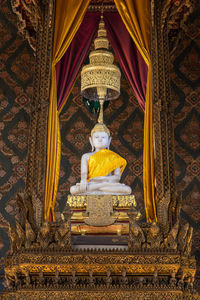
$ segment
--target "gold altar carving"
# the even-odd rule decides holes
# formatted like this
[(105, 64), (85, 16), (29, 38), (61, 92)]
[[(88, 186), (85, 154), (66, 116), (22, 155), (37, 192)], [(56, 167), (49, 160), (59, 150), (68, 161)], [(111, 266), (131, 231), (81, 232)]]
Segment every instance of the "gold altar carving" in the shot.
[[(120, 288), (116, 287), (110, 290), (107, 289), (106, 285), (101, 287), (101, 291), (91, 289), (90, 291), (86, 290), (85, 287), (82, 287), (81, 290), (75, 290), (72, 284), (69, 291), (55, 291), (55, 289), (51, 292), (51, 287), (46, 291), (35, 291), (33, 294), (31, 290), (27, 291), (10, 293), (10, 299), (14, 299), (18, 300), (23, 298), (27, 298), (31, 300), (40, 299), (46, 299), (50, 300), (61, 299), (66, 299), (73, 300), (77, 299), (81, 300), (96, 299), (108, 299), (113, 300), (130, 299), (139, 300), (143, 299), (158, 300), (167, 300), (171, 299), (176, 300), (188, 299), (194, 300), (198, 299), (198, 295), (192, 295), (192, 299), (188, 292), (183, 293), (180, 291), (176, 291), (161, 289), (163, 295), (158, 291), (145, 291), (142, 285), (140, 289), (131, 290), (125, 286), (121, 287)], [(8, 299), (6, 295), (1, 299), (3, 300)]]
[[(128, 223), (129, 219), (127, 214), (128, 210), (132, 206), (136, 208), (136, 203), (134, 195), (107, 195), (112, 203), (109, 203), (112, 207), (108, 214), (109, 216), (113, 209), (116, 215), (112, 216), (111, 225), (116, 219), (116, 223), (114, 225), (106, 226), (100, 221), (102, 228), (94, 227), (96, 226), (96, 222), (89, 224), (95, 226), (89, 226), (83, 224), (85, 218), (85, 223), (88, 224), (87, 220), (85, 217), (88, 210), (87, 205), (89, 197), (94, 198), (94, 195), (88, 196), (90, 195), (68, 195), (67, 199), (67, 203), (68, 203), (73, 212), (71, 219), (73, 223), (72, 224), (71, 229), (73, 234), (79, 234), (84, 235), (86, 234), (105, 233), (121, 235), (125, 234), (126, 236), (129, 232), (129, 227)], [(136, 219), (139, 220), (141, 216), (141, 214), (138, 210), (137, 214)], [(102, 217), (100, 212), (99, 219)], [(100, 207), (101, 205), (101, 199), (100, 201)], [(116, 217), (117, 214), (117, 219)]]
[(161, 251), (160, 253), (148, 254), (142, 255), (141, 253), (135, 254), (131, 254), (126, 250), (122, 251), (118, 250), (112, 251), (108, 251), (106, 249), (97, 251), (86, 250), (80, 254), (81, 253), (75, 251), (59, 253), (54, 257), (50, 254), (53, 252), (47, 253), (44, 249), (43, 253), (38, 254), (36, 253), (27, 253), (25, 252), (20, 254), (17, 260), (8, 257), (6, 261), (5, 270), (7, 275), (12, 276), (16, 273), (20, 273), (25, 274), (26, 269), (30, 274), (39, 273), (41, 269), (44, 274), (55, 273), (56, 269), (63, 275), (70, 275), (74, 267), (77, 273), (87, 273), (91, 268), (96, 275), (106, 273), (108, 267), (112, 273), (120, 273), (124, 267), (129, 275), (129, 276), (142, 274), (153, 275), (155, 267), (160, 275), (170, 275), (173, 270), (176, 274), (180, 269), (184, 274), (185, 279), (195, 275), (195, 266), (196, 266), (194, 258), (188, 259), (187, 257), (183, 257), (179, 254), (173, 253), (166, 253)]
[[(117, 243), (113, 249), (88, 248), (78, 249), (72, 244), (71, 227), (71, 212), (69, 206), (63, 214), (63, 219), (55, 223), (43, 222), (38, 228), (33, 228), (35, 216), (34, 210), (23, 205), (19, 213), (18, 219), (20, 220), (16, 228), (10, 227), (11, 251), (5, 260), (5, 282), (8, 290), (3, 294), (2, 299), (20, 299), (25, 292), (28, 298), (38, 295), (38, 291), (45, 290), (49, 296), (59, 300), (62, 291), (65, 297), (70, 294), (75, 300), (78, 292), (84, 290), (84, 297), (89, 295), (100, 295), (106, 289), (107, 299), (111, 299), (110, 294), (113, 290), (117, 292), (121, 291), (122, 295), (128, 291), (134, 300), (136, 296), (143, 300), (145, 293), (151, 297), (156, 295), (157, 299), (163, 299), (163, 290), (168, 295), (179, 295), (180, 299), (198, 299), (193, 285), (196, 268), (196, 261), (191, 255), (191, 228), (187, 223), (183, 225), (175, 224), (166, 236), (158, 223), (146, 224), (138, 224), (136, 218), (138, 213), (133, 205), (128, 212), (129, 222), (129, 238), (121, 250)], [(32, 195), (20, 195), (22, 203)], [(126, 286), (127, 289), (120, 289)]]
[(117, 220), (117, 216), (113, 216), (113, 210), (112, 195), (87, 195), (87, 207), (85, 215), (88, 217), (84, 218), (83, 218), (85, 223), (89, 225), (96, 226), (107, 226), (112, 224)]
[[(136, 206), (135, 196), (133, 195), (111, 195), (112, 197), (113, 208), (129, 208), (133, 205), (135, 208)], [(87, 206), (87, 195), (68, 195), (67, 200), (67, 202), (71, 208), (71, 209), (75, 209), (86, 208)]]
[[(34, 249), (31, 251), (23, 251), (16, 256), (8, 256), (5, 262), (6, 281), (9, 288), (7, 292), (3, 295), (1, 299), (19, 299), (24, 295), (30, 299), (37, 299), (45, 289), (44, 297), (48, 295), (48, 299), (62, 299), (61, 294), (66, 300), (70, 294), (71, 299), (77, 299), (78, 295), (81, 295), (82, 299), (89, 299), (86, 297), (100, 297), (101, 294), (108, 299), (124, 299), (125, 295), (129, 295), (130, 299), (143, 299), (147, 296), (151, 299), (177, 299), (193, 299), (198, 299), (198, 295), (193, 290), (193, 284), (195, 272), (195, 259), (176, 253), (170, 253), (159, 251), (156, 253), (137, 253), (133, 254), (126, 250), (122, 251), (116, 249), (111, 251), (105, 250), (85, 250), (80, 252), (75, 250), (59, 252), (55, 254), (55, 250), (49, 250), (45, 249), (39, 253)], [(63, 283), (65, 287), (63, 290)]]

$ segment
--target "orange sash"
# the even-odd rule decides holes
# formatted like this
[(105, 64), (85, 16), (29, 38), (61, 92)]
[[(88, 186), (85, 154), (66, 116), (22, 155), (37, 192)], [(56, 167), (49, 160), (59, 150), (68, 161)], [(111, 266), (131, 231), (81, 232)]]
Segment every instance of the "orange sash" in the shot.
[(105, 176), (112, 172), (120, 166), (121, 176), (127, 164), (126, 160), (119, 155), (114, 152), (110, 150), (104, 149), (103, 149), (90, 156), (88, 163), (88, 181), (92, 178), (96, 177)]

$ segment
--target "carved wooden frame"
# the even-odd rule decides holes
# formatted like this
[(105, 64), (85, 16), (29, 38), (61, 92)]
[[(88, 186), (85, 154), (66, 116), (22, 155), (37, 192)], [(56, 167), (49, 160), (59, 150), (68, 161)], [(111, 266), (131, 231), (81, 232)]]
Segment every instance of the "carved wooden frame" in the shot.
[(166, 22), (168, 6), (166, 4), (170, 1), (166, 0), (164, 1), (152, 1), (152, 23), (151, 21), (152, 29), (152, 58), (153, 80), (153, 114), (154, 126), (155, 148), (155, 166), (156, 182), (157, 208), (158, 220), (162, 222), (164, 211), (168, 210), (168, 206), (175, 206), (176, 191), (175, 188), (175, 177), (174, 154), (174, 135), (172, 125), (172, 118), (170, 108), (170, 89), (169, 68), (168, 64), (169, 60), (168, 41), (168, 36)]
[(51, 75), (51, 68), (52, 46), (53, 35), (54, 17), (54, 0), (50, 0), (48, 1), (44, 0), (40, 2), (33, 2), (37, 5), (37, 9), (40, 13), (40, 17), (37, 20), (36, 40), (35, 61), (35, 69), (33, 89), (33, 94), (31, 114), (31, 120), (28, 145), (28, 165), (26, 183), (26, 192), (35, 194), (40, 200), (42, 205), (44, 200), (45, 188), (46, 159), (47, 149), (48, 112)]
[[(171, 208), (175, 207), (176, 198), (175, 183), (174, 150), (174, 140), (170, 107), (170, 88), (168, 60), (169, 62), (168, 41), (167, 27), (166, 25), (169, 0), (160, 1), (151, 0), (152, 30), (152, 54), (153, 76), (153, 109), (154, 125), (155, 147), (155, 164), (157, 195), (157, 201), (158, 221), (162, 223), (163, 215), (163, 208), (168, 211), (168, 205)], [(51, 67), (51, 59), (53, 35), (55, 0), (46, 1), (44, 0), (40, 2), (34, 2), (39, 8), (42, 16), (38, 19), (36, 37), (36, 62), (33, 98), (29, 139), (28, 164), (28, 168), (26, 184), (26, 191), (36, 194), (43, 204), (44, 200), (46, 163), (47, 141), (48, 110), (51, 75), (50, 71)], [(107, 9), (113, 10), (113, 7)]]
[[(174, 213), (176, 215), (181, 206), (181, 202), (182, 198), (180, 192), (177, 196), (176, 187), (175, 171), (174, 148), (174, 143), (173, 116), (170, 85), (169, 63), (170, 59), (169, 48), (169, 36), (170, 24), (175, 24), (176, 12), (176, 6), (173, 7), (173, 1), (169, 0), (155, 1), (157, 0), (151, 0), (151, 11), (152, 52), (153, 86), (153, 111), (154, 125), (155, 147), (155, 163), (156, 183), (157, 205), (157, 209), (158, 219), (162, 226), (164, 215), (167, 211), (169, 223), (167, 227), (173, 224)], [(188, 15), (193, 9), (194, 2), (190, 0), (187, 5), (188, 10), (185, 14), (179, 24), (183, 25), (186, 20)], [(185, 5), (184, 1), (179, 5), (183, 7)], [(167, 231), (168, 227), (163, 229)]]

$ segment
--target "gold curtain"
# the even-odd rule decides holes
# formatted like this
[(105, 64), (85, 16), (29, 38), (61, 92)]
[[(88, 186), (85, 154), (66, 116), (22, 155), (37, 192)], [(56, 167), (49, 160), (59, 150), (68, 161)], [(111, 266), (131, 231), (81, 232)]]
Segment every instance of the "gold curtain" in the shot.
[(45, 191), (45, 195), (44, 216), (45, 220), (49, 220), (50, 211), (52, 211), (53, 220), (55, 221), (54, 210), (58, 184), (59, 178), (60, 163), (61, 151), (61, 145), (59, 123), (59, 113), (57, 109), (57, 97), (56, 76), (56, 72), (55, 67), (57, 63), (62, 57), (65, 53), (70, 44), (82, 21), (88, 5), (91, 0), (69, 0), (65, 1), (61, 0), (56, 0), (55, 28), (54, 35), (53, 49), (52, 64), (52, 75), (51, 79), (50, 100), (49, 108), (48, 125), (48, 133), (47, 156), (46, 183)]
[(156, 209), (155, 200), (155, 184), (154, 161), (153, 129), (152, 102), (152, 81), (151, 50), (150, 40), (151, 42), (150, 23), (150, 0), (114, 0), (117, 8), (124, 23), (142, 56), (148, 66), (148, 73), (146, 95), (144, 125), (144, 139), (143, 162), (143, 174), (144, 194), (144, 198), (147, 222), (157, 221)]

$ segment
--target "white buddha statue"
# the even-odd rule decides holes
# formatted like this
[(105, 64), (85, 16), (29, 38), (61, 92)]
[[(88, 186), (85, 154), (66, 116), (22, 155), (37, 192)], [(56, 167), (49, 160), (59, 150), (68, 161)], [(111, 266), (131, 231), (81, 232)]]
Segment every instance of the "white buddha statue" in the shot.
[(111, 140), (110, 133), (109, 129), (102, 123), (97, 123), (94, 127), (91, 132), (91, 137), (89, 138), (92, 148), (92, 152), (83, 154), (81, 161), (81, 181), (74, 186), (73, 185), (70, 189), (71, 194), (76, 195), (85, 194), (83, 195), (94, 194), (103, 195), (107, 194), (118, 195), (124, 195), (131, 194), (131, 188), (128, 186), (119, 182), (122, 174), (126, 166), (126, 160), (119, 155), (109, 149), (110, 144)]

